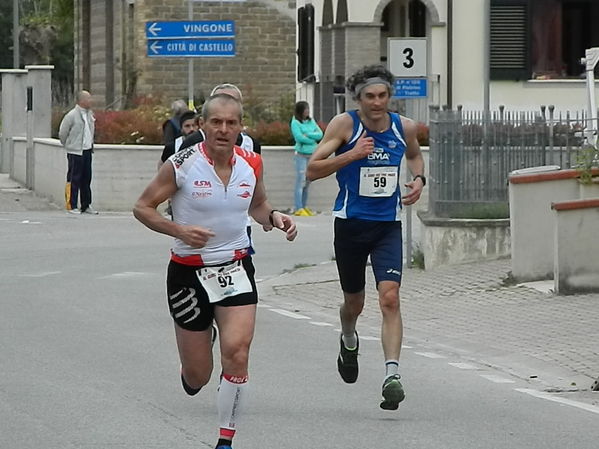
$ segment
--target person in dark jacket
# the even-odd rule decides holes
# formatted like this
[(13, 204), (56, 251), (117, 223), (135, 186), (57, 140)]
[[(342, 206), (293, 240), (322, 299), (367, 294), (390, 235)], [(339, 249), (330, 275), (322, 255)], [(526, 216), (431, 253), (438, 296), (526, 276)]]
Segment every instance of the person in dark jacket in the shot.
[(184, 100), (179, 99), (174, 101), (171, 106), (172, 113), (172, 117), (164, 122), (162, 126), (163, 132), (163, 143), (166, 145), (174, 143), (175, 139), (181, 135), (180, 118), (182, 114), (188, 110), (187, 105)]
[(179, 124), (181, 135), (174, 140), (173, 143), (165, 144), (159, 165), (160, 166), (172, 155), (181, 149), (186, 148), (182, 146), (183, 141), (191, 134), (199, 130), (199, 120), (195, 112), (189, 110), (184, 112), (180, 117)]

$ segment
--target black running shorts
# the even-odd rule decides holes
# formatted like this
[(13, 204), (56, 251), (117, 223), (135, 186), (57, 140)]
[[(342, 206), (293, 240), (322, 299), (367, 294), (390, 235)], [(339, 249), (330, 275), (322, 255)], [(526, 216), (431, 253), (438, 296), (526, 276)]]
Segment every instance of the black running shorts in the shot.
[(392, 281), (401, 283), (402, 271), (402, 229), (400, 221), (376, 221), (356, 219), (347, 219), (335, 218), (334, 226), (335, 232), (334, 244), (336, 261), (342, 290), (347, 293), (357, 293), (363, 290), (365, 286), (365, 272), (368, 256), (370, 256), (372, 267), (377, 284), (382, 281)]
[(197, 272), (201, 267), (184, 265), (171, 260), (168, 266), (167, 277), (167, 298), (169, 310), (173, 319), (181, 328), (192, 331), (202, 331), (211, 326), (214, 318), (214, 306), (221, 306), (225, 307), (255, 304), (259, 301), (254, 277), (255, 271), (250, 255), (242, 259), (242, 264), (247, 274), (253, 291), (229, 297), (217, 303), (210, 303), (206, 291), (198, 280)]

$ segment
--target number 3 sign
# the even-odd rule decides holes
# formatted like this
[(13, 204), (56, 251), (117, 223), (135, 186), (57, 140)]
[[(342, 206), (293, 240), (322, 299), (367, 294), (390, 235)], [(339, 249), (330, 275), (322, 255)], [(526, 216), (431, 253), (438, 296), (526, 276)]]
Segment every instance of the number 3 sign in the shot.
[(388, 67), (395, 77), (427, 77), (427, 38), (388, 38)]

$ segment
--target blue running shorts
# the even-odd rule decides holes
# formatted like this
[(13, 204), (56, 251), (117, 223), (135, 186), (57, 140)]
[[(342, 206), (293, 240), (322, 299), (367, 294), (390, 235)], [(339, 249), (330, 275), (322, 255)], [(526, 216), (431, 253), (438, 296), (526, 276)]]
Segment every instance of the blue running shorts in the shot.
[(368, 256), (370, 256), (374, 276), (377, 284), (382, 281), (390, 281), (401, 283), (403, 258), (402, 249), (402, 227), (400, 221), (376, 221), (357, 219), (349, 219), (335, 218), (334, 228), (335, 232), (334, 243), (336, 261), (342, 290), (347, 293), (357, 293), (363, 290), (365, 286), (365, 272)]

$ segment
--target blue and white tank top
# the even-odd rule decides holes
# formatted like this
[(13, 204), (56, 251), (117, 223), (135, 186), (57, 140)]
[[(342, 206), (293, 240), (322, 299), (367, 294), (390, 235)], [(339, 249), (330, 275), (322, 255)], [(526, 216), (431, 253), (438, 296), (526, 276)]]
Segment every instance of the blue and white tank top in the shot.
[(353, 118), (353, 131), (349, 142), (338, 149), (335, 155), (340, 155), (354, 147), (359, 137), (366, 131), (366, 136), (374, 138), (374, 152), (367, 157), (353, 162), (337, 171), (336, 176), (339, 187), (339, 192), (335, 201), (332, 215), (339, 218), (354, 218), (377, 221), (399, 221), (401, 209), (401, 195), (399, 185), (399, 170), (401, 162), (407, 147), (399, 114), (389, 112), (390, 120), (390, 126), (386, 131), (379, 133), (367, 129), (361, 121), (356, 110), (346, 112)]

